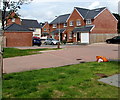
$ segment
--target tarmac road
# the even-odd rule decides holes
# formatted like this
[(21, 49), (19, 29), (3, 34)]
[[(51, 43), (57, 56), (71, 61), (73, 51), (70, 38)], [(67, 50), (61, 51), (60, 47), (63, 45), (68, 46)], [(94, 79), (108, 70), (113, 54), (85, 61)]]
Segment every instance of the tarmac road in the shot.
[[(118, 59), (118, 46), (119, 45), (115, 44), (97, 43), (96, 44), (86, 45), (71, 45), (61, 46), (62, 50), (50, 51), (46, 51), (41, 54), (18, 57), (8, 58), (3, 59), (4, 74), (5, 73), (7, 73), (18, 72), (30, 70), (37, 69), (45, 68), (56, 67), (67, 65), (76, 64), (83, 62), (87, 62), (96, 61), (96, 56), (103, 56), (109, 59)], [(23, 47), (19, 49), (25, 49), (30, 48), (34, 49), (39, 48), (44, 48), (44, 46), (40, 47)], [(52, 47), (50, 46), (46, 46), (50, 48)]]

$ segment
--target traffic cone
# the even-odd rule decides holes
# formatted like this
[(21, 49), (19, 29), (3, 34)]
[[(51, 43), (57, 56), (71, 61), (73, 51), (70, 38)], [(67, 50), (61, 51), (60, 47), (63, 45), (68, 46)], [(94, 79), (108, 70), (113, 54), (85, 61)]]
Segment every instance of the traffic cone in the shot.
[(97, 62), (108, 62), (108, 59), (102, 56), (96, 56)]

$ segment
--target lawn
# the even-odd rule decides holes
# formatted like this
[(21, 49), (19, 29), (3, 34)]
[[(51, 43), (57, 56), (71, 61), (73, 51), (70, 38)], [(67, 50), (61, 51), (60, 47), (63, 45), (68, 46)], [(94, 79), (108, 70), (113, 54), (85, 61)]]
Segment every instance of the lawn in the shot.
[(58, 48), (48, 48), (34, 49), (25, 49), (23, 50), (15, 48), (4, 48), (3, 58), (14, 57), (19, 56), (23, 56), (36, 54), (40, 54), (39, 50), (40, 51), (49, 50), (58, 50)]
[(116, 62), (105, 62), (101, 63), (93, 62), (87, 62), (89, 63), (84, 63), (75, 65), (63, 66), (64, 67), (48, 68), (42, 69), (16, 73), (6, 74), (3, 77), (3, 98), (118, 98), (118, 88), (114, 86), (113, 86), (100, 82), (97, 81), (97, 80), (102, 77), (96, 75), (96, 73), (100, 73), (110, 76), (108, 75), (112, 75), (118, 73), (118, 63)]

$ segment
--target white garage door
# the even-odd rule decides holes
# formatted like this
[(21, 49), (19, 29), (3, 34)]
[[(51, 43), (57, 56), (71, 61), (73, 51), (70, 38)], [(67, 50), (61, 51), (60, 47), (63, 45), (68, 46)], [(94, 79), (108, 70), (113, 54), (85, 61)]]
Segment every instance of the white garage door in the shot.
[(81, 33), (81, 43), (89, 43), (89, 33)]

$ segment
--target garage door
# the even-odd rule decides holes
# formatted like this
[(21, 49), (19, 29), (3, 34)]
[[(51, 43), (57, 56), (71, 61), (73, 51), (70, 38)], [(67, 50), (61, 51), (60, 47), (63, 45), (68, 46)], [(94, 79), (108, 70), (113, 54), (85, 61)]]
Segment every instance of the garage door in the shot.
[(89, 33), (81, 33), (81, 43), (89, 43)]

